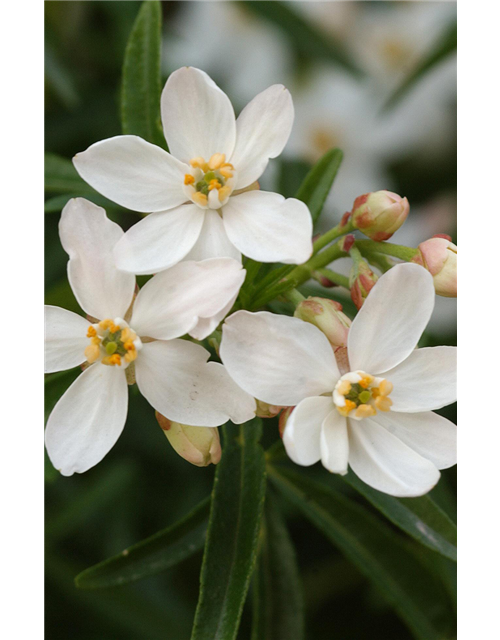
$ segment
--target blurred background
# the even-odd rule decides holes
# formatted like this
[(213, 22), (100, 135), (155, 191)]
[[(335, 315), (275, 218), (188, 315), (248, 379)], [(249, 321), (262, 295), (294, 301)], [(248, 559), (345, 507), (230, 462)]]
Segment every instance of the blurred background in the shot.
[[(456, 240), (456, 56), (451, 52), (418, 79), (391, 107), (388, 102), (407, 77), (447, 39), (457, 18), (454, 2), (162, 2), (163, 28), (162, 72), (165, 80), (178, 66), (195, 65), (208, 73), (230, 97), (237, 114), (252, 97), (274, 83), (286, 84), (292, 94), (297, 115), (291, 137), (282, 157), (271, 162), (261, 182), (262, 188), (293, 196), (309, 168), (331, 147), (339, 146), (345, 158), (316, 230), (323, 231), (336, 224), (357, 196), (372, 190), (389, 189), (409, 198), (411, 209), (409, 219), (390, 241), (413, 246), (437, 233), (448, 233)], [(195, 469), (175, 454), (156, 422), (151, 408), (132, 386), (129, 416), (124, 433), (105, 461), (82, 476), (63, 478), (46, 463), (46, 622), (48, 639), (188, 639), (197, 600), (201, 553), (164, 574), (119, 589), (93, 592), (77, 590), (72, 582), (77, 573), (179, 519), (212, 489), (213, 468)], [(136, 1), (47, 1), (46, 8), (46, 136), (47, 166), (66, 161), (98, 140), (120, 134), (119, 93), (125, 44), (140, 6)], [(290, 509), (288, 521), (297, 550), (305, 590), (308, 638), (319, 640), (405, 639), (412, 637), (374, 588), (310, 525)], [(48, 180), (46, 198), (46, 302), (79, 311), (66, 279), (67, 256), (60, 246), (57, 230), (60, 210), (70, 195), (84, 195)], [(456, 300), (439, 298), (425, 344), (456, 344)], [(450, 515), (455, 516), (455, 469), (446, 471), (433, 496)], [(78, 372), (52, 375), (47, 384), (47, 414)], [(137, 214), (116, 208), (107, 212), (125, 228), (138, 221)], [(251, 606), (246, 604), (239, 638), (250, 638)], [(270, 443), (278, 437), (276, 420), (265, 421), (265, 438)], [(454, 407), (445, 414), (453, 419)]]

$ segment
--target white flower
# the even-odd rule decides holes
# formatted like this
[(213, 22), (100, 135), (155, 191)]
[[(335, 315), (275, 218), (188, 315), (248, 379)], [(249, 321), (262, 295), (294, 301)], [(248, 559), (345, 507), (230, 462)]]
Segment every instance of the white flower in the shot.
[(196, 328), (199, 320), (217, 313), (240, 287), (245, 275), (240, 264), (231, 258), (218, 258), (198, 263), (184, 262), (154, 277), (146, 283), (134, 300), (135, 276), (115, 269), (111, 250), (124, 234), (121, 228), (107, 218), (103, 209), (81, 198), (70, 201), (63, 210), (60, 223), (61, 242), (69, 255), (68, 277), (74, 293), (83, 310), (97, 321), (92, 322), (72, 312), (53, 306), (46, 307), (46, 372), (50, 373), (75, 367), (87, 361), (89, 365), (63, 395), (50, 415), (46, 430), (46, 447), (52, 463), (64, 475), (85, 471), (99, 462), (115, 444), (125, 424), (128, 402), (127, 379), (133, 369), (139, 390), (155, 409), (170, 420), (197, 426), (215, 427), (230, 420), (239, 424), (251, 419), (255, 412), (255, 401), (232, 381), (221, 364), (208, 362), (209, 352), (199, 345), (177, 338)]
[(452, 347), (415, 348), (432, 312), (435, 295), (431, 274), (415, 264), (403, 264), (390, 269), (375, 285), (352, 324), (348, 336), (348, 355), (350, 370), (340, 371), (326, 336), (314, 326), (297, 319), (264, 312), (254, 313), (239, 311), (228, 318), (224, 326), (220, 354), (229, 373), (244, 390), (263, 401), (282, 406), (296, 406), (286, 424), (284, 442), (288, 454), (295, 463), (308, 466), (319, 461), (331, 472), (346, 474), (349, 465), (362, 480), (376, 489), (395, 496), (419, 496), (430, 490), (439, 479), (439, 469), (447, 468), (456, 463), (456, 429), (453, 423), (432, 412), (456, 400), (456, 349)]
[(241, 253), (258, 261), (299, 264), (306, 261), (312, 253), (312, 222), (306, 205), (298, 200), (259, 190), (239, 191), (250, 186), (261, 176), (270, 159), (280, 154), (289, 137), (294, 115), (291, 95), (282, 85), (273, 85), (255, 97), (243, 110), (236, 121), (230, 100), (205, 73), (193, 67), (184, 67), (171, 74), (162, 93), (161, 103), (162, 121), (170, 153), (135, 136), (119, 136), (98, 142), (82, 153), (76, 155), (73, 160), (78, 173), (101, 194), (130, 209), (151, 214), (130, 229), (115, 247), (116, 264), (120, 269), (137, 274), (156, 273), (186, 258), (195, 260), (223, 256), (241, 259)]

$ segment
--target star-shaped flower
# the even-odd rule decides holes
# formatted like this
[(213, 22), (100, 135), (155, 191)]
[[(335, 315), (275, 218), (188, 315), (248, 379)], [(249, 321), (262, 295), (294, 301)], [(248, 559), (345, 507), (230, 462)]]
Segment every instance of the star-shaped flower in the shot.
[(307, 466), (320, 461), (331, 472), (346, 474), (349, 466), (364, 482), (381, 491), (396, 496), (418, 496), (427, 492), (439, 481), (439, 470), (456, 464), (456, 426), (433, 411), (453, 402), (456, 397), (456, 349), (452, 347), (415, 348), (433, 310), (435, 296), (432, 276), (422, 268), (412, 264), (400, 264), (384, 274), (373, 288), (349, 329), (347, 348), (349, 366), (340, 370), (327, 338), (317, 327), (296, 318), (275, 315), (267, 312), (251, 313), (240, 310), (225, 321), (220, 352), (222, 360), (231, 376), (245, 391), (270, 404), (295, 407), (286, 424), (283, 439), (287, 453), (295, 463)]
[(200, 320), (218, 313), (238, 291), (246, 273), (233, 258), (216, 258), (197, 263), (190, 261), (184, 262), (149, 279), (134, 299), (135, 277), (115, 268), (111, 249), (123, 236), (122, 228), (107, 218), (103, 209), (81, 198), (69, 202), (63, 210), (60, 223), (61, 242), (69, 255), (68, 278), (76, 298), (91, 320), (59, 307), (46, 306), (46, 373), (67, 370), (87, 362), (88, 366), (63, 395), (49, 417), (46, 430), (46, 447), (52, 463), (64, 475), (85, 471), (99, 462), (115, 444), (125, 424), (128, 402), (127, 382), (136, 380), (140, 391), (155, 409), (172, 421), (197, 426), (215, 427), (230, 420), (239, 424), (251, 419), (255, 412), (255, 401), (235, 384), (221, 364), (207, 361), (210, 354), (201, 346), (179, 338), (197, 327)]
[(290, 93), (281, 85), (273, 85), (255, 97), (243, 110), (236, 121), (229, 97), (203, 72), (193, 67), (184, 67), (171, 74), (162, 93), (161, 102), (162, 121), (170, 153), (135, 136), (119, 136), (98, 142), (74, 157), (73, 162), (80, 175), (99, 192), (119, 204), (130, 209), (151, 214), (132, 227), (115, 248), (116, 265), (121, 269), (138, 274), (156, 273), (184, 259), (199, 260), (212, 257), (228, 256), (240, 259), (242, 254), (259, 261), (299, 264), (306, 261), (312, 253), (312, 222), (307, 206), (299, 200), (255, 189), (248, 190), (264, 172), (269, 160), (280, 154), (290, 135), (294, 114)]

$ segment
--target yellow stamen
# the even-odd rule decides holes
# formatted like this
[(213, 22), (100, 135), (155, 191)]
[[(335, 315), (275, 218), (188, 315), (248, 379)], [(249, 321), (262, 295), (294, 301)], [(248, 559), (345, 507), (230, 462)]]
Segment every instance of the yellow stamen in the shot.
[(98, 345), (100, 345), (101, 341), (101, 339), (100, 338), (96, 336), (91, 339), (91, 344)]
[(361, 379), (358, 384), (364, 389), (368, 388), (368, 386), (372, 383), (374, 379), (373, 376), (369, 375), (370, 374), (365, 374)]
[(108, 319), (106, 319), (99, 322), (99, 327), (104, 330), (109, 328), (110, 324), (113, 324), (112, 320)]
[(384, 412), (385, 412), (389, 411), (391, 406), (393, 404), (391, 399), (387, 397), (383, 396), (380, 396), (375, 399), (375, 404), (378, 410)]
[(222, 186), (218, 179), (212, 179), (214, 180), (210, 180), (208, 188), (209, 191), (212, 191), (214, 189), (220, 189)]
[(373, 387), (371, 390), (372, 397), (375, 398), (376, 398), (381, 395), (378, 387)]
[(120, 355), (115, 353), (109, 358), (111, 366), (112, 365), (116, 365), (121, 366), (121, 359)]
[(194, 158), (190, 161), (190, 165), (194, 168), (203, 168), (204, 165), (206, 165), (205, 159), (202, 157), (197, 157), (195, 158)]
[(216, 170), (220, 168), (225, 162), (225, 154), (217, 153), (213, 155), (212, 156), (208, 162), (208, 166), (210, 170)]
[(124, 343), (124, 347), (127, 351), (134, 350), (135, 350), (135, 346), (132, 340), (128, 340)]
[(120, 331), (120, 327), (112, 322), (111, 322), (109, 327), (110, 333), (116, 333)]
[(94, 362), (99, 358), (100, 352), (98, 345), (94, 344), (89, 344), (85, 349), (84, 354), (87, 360), (90, 364)]
[(97, 334), (95, 327), (91, 325), (88, 330), (87, 335), (88, 338), (91, 338), (96, 336)]
[(233, 173), (234, 169), (233, 165), (229, 163), (224, 163), (221, 168), (220, 166), (219, 172), (225, 179), (233, 177)]
[(360, 418), (364, 418), (372, 416), (376, 414), (376, 411), (373, 406), (365, 404), (360, 404), (362, 405), (359, 405), (355, 413), (355, 417)]
[(226, 185), (218, 190), (219, 201), (222, 202), (230, 195), (231, 191), (231, 187)]
[(190, 174), (185, 174), (184, 183), (186, 185), (193, 184), (195, 181), (195, 177)]
[(342, 380), (340, 384), (337, 389), (338, 393), (344, 396), (348, 394), (350, 391), (352, 387), (351, 383), (346, 380)]
[(347, 416), (350, 412), (352, 410), (356, 407), (356, 404), (350, 400), (346, 400), (346, 402), (345, 406), (341, 407), (337, 407), (338, 412), (343, 416)]
[(137, 358), (137, 352), (134, 347), (134, 349), (129, 351), (125, 354), (124, 359), (127, 363), (129, 363), (133, 361)]
[(392, 392), (393, 388), (393, 384), (389, 381), (385, 379), (384, 378), (379, 385), (380, 393), (381, 396), (387, 396)]
[[(204, 194), (200, 192), (195, 192), (191, 197), (194, 202), (202, 206), (207, 206), (208, 202), (208, 197)], [(220, 195), (220, 190), (219, 193)]]

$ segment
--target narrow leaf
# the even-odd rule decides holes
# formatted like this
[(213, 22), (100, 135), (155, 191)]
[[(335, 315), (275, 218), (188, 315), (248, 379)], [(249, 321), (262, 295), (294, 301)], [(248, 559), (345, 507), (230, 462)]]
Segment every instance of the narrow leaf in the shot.
[(343, 158), (343, 154), (341, 150), (337, 148), (329, 151), (317, 162), (307, 175), (300, 187), (295, 197), (305, 203), (309, 209), (314, 223), (316, 223), (322, 211), (324, 204), (333, 184)]
[(363, 495), (372, 505), (378, 509), (391, 521), (418, 541), (435, 551), (452, 560), (457, 561), (457, 527), (441, 508), (428, 495), (417, 498), (396, 498), (380, 492), (368, 486), (351, 472), (342, 478)]
[(50, 153), (45, 153), (45, 191), (52, 193), (70, 193), (85, 196), (89, 194), (96, 194), (95, 190), (82, 179), (78, 174), (71, 161), (58, 155)]
[(136, 581), (165, 570), (187, 558), (202, 549), (205, 538), (210, 501), (209, 497), (200, 503), (186, 516), (175, 524), (128, 548), (121, 553), (85, 570), (74, 579), (77, 587), (88, 589), (96, 589), (117, 586)]
[(191, 640), (231, 640), (236, 638), (242, 610), (255, 562), (265, 494), (266, 482), (264, 453), (257, 441), (261, 432), (261, 421), (257, 419), (242, 426), (226, 425), (224, 429), (225, 440), (222, 458), (217, 468), (212, 495), (212, 504), (200, 580), (200, 593)]
[(408, 548), (404, 541), (382, 522), (367, 511), (344, 496), (295, 472), (269, 468), (270, 478), (289, 500), (296, 505), (309, 520), (376, 586), (417, 638), (423, 640), (438, 640), (443, 638), (443, 627), (449, 624), (451, 615), (445, 591), (434, 577)]
[(304, 636), (304, 605), (302, 589), (294, 548), (282, 517), (272, 496), (268, 494), (266, 499), (265, 514), (261, 534), (261, 544), (254, 577), (253, 617), (252, 624), (252, 640), (301, 640)]
[(165, 141), (161, 131), (160, 118), (160, 103), (161, 81), (160, 69), (161, 47), (161, 6), (157, 0), (149, 0), (143, 2), (130, 35), (125, 52), (121, 99), (121, 109), (122, 129), (124, 134), (137, 135), (150, 142), (165, 147)]

